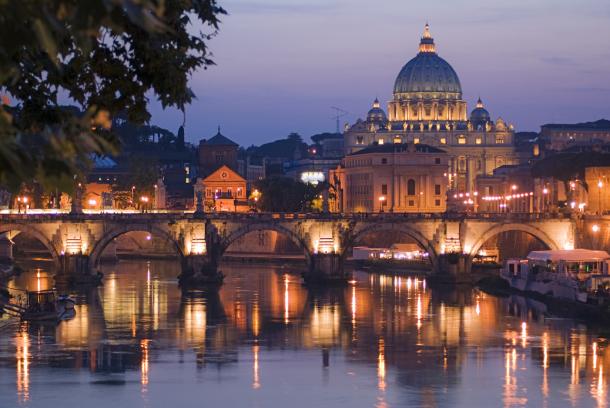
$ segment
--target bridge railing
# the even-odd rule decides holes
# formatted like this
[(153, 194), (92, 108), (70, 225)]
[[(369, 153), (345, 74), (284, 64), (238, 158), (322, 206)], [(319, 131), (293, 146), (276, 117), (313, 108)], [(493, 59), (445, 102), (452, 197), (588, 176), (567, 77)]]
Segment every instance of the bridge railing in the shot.
[(319, 220), (392, 221), (396, 222), (407, 221), (435, 220), (446, 221), (478, 220), (493, 221), (509, 221), (530, 222), (554, 219), (567, 219), (571, 217), (560, 214), (526, 213), (398, 213), (394, 212), (372, 213), (269, 213), (265, 212), (249, 213), (231, 213), (227, 212), (196, 214), (192, 212), (176, 211), (174, 212), (120, 213), (90, 213), (80, 214), (58, 213), (30, 214), (0, 214), (0, 223), (20, 222), (24, 221), (33, 222), (45, 222), (62, 220), (67, 221), (93, 221), (97, 220), (106, 221), (119, 221), (144, 222), (208, 219), (234, 221), (244, 220), (257, 221), (290, 220)]

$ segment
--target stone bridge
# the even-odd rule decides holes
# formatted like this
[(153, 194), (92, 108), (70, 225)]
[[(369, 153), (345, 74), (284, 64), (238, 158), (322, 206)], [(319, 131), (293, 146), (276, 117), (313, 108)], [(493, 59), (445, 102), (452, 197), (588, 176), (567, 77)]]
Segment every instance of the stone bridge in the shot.
[(102, 253), (118, 236), (133, 231), (146, 231), (153, 235), (164, 238), (173, 244), (182, 263), (181, 283), (191, 285), (220, 283), (223, 279), (217, 268), (223, 255), (232, 243), (250, 232), (270, 230), (283, 234), (303, 251), (307, 264), (304, 276), (307, 281), (344, 282), (347, 278), (343, 268), (344, 261), (351, 249), (368, 233), (390, 231), (400, 232), (410, 237), (428, 252), (434, 274), (456, 280), (469, 273), (471, 261), (487, 240), (505, 231), (522, 231), (535, 237), (551, 249), (574, 248), (577, 235), (575, 222), (568, 218), (552, 218), (538, 214), (458, 215), (436, 214), (399, 214), (385, 213), (342, 215), (336, 214), (272, 214), (268, 213), (236, 214), (150, 213), (142, 214), (62, 214), (28, 215), (8, 214), (0, 215), (0, 258), (12, 259), (13, 236), (21, 232), (39, 240), (50, 252), (57, 269), (56, 279), (60, 281), (90, 282), (96, 275)]

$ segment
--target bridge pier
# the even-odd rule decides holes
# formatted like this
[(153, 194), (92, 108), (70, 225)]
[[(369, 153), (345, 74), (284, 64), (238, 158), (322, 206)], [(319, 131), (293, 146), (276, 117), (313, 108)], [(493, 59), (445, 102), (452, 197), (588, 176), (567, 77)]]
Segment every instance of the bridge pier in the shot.
[(191, 288), (215, 286), (220, 286), (223, 282), (224, 276), (218, 269), (217, 263), (212, 261), (207, 255), (185, 255), (182, 260), (182, 273), (179, 278), (180, 285), (184, 288)]
[(0, 237), (0, 264), (12, 264), (14, 260), (13, 253), (13, 249), (14, 243), (7, 234), (2, 234)]
[(442, 254), (437, 257), (432, 277), (432, 281), (439, 283), (455, 284), (472, 282), (471, 271), (471, 267), (468, 255), (460, 253), (449, 253), (445, 254)]
[(336, 253), (317, 253), (310, 256), (309, 269), (304, 275), (304, 279), (306, 283), (310, 284), (342, 285), (347, 283), (348, 277), (344, 270), (344, 264), (341, 255)]
[(102, 277), (101, 273), (97, 273), (90, 268), (90, 260), (88, 255), (80, 254), (62, 254), (59, 258), (59, 269), (55, 276), (55, 281), (57, 285), (69, 285), (73, 284), (80, 285), (96, 285), (100, 283)]

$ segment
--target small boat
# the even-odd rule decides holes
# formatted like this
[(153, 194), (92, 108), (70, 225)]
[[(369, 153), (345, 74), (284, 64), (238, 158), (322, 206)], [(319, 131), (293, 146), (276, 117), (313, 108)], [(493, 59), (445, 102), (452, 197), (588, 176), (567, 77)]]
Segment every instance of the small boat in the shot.
[(27, 302), (21, 314), (22, 320), (35, 321), (57, 321), (70, 319), (75, 316), (74, 300), (66, 296), (57, 296), (53, 290), (46, 290), (48, 291), (26, 292), (27, 296)]
[(580, 249), (564, 250), (531, 251), (525, 259), (511, 259), (507, 261), (501, 272), (501, 276), (514, 289), (521, 292), (529, 292), (560, 300), (602, 306), (610, 301), (610, 276), (609, 271), (610, 255), (605, 251)]

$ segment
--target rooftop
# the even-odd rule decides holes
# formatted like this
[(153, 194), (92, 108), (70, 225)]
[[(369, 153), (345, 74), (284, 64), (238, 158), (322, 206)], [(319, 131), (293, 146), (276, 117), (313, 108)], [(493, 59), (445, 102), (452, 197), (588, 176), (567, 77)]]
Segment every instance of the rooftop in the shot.
[(439, 149), (435, 147), (424, 144), (394, 143), (389, 143), (385, 144), (375, 144), (353, 153), (348, 156), (352, 156), (373, 153), (400, 153), (412, 151), (409, 149), (413, 149), (413, 152), (422, 153), (447, 153), (443, 150)]
[(598, 130), (610, 130), (610, 120), (605, 119), (601, 119), (593, 122), (587, 122), (571, 124), (546, 124), (542, 125), (542, 129), (580, 129), (587, 130), (585, 129)]

